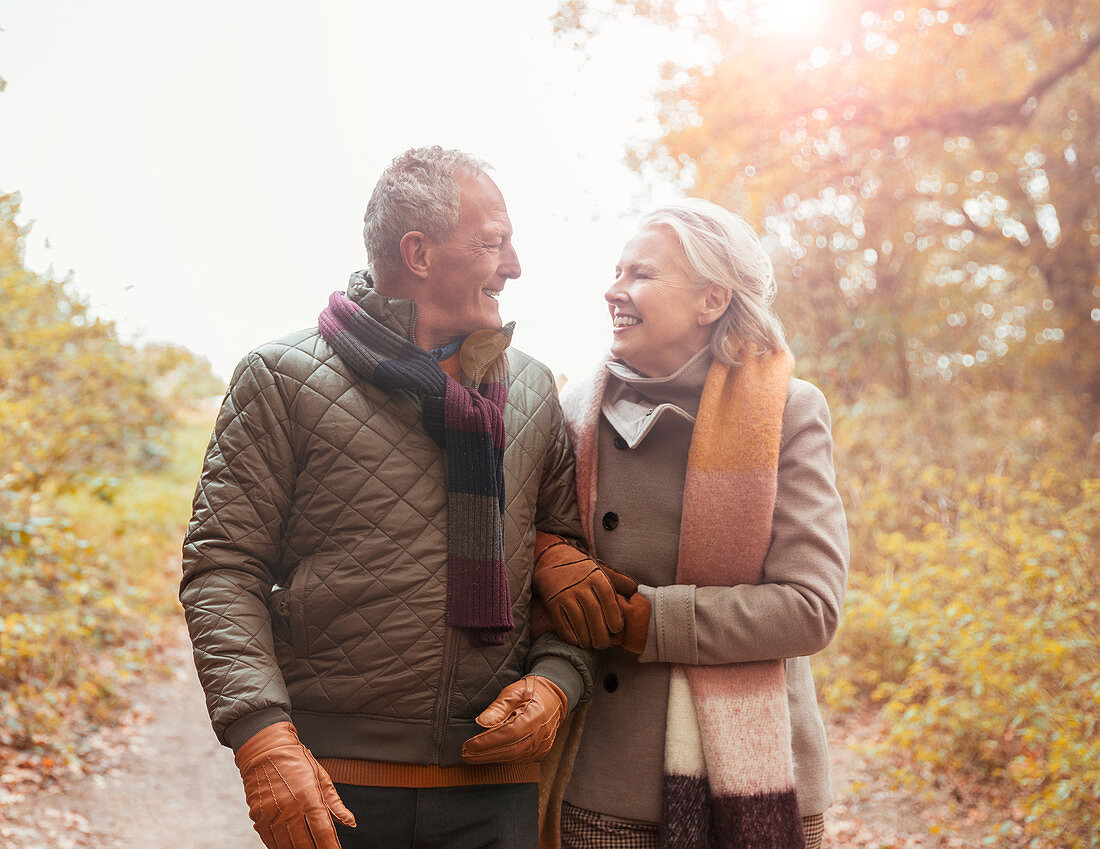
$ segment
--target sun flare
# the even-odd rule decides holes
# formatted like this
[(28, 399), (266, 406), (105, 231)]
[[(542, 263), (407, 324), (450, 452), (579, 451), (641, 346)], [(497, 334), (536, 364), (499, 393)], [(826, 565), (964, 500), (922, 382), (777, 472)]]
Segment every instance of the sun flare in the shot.
[(828, 4), (825, 0), (762, 0), (758, 7), (758, 14), (762, 23), (769, 28), (788, 33), (797, 36), (807, 36), (819, 31), (825, 22)]

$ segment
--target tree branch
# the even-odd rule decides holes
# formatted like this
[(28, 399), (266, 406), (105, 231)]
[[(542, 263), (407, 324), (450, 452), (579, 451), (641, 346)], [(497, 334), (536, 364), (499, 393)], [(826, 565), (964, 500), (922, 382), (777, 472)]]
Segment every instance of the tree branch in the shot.
[[(1084, 65), (1100, 47), (1100, 38), (1094, 38), (1074, 57), (1037, 80), (1030, 88), (1017, 98), (972, 109), (963, 109), (918, 119), (901, 126), (883, 130), (882, 138), (909, 135), (930, 130), (951, 134), (971, 134), (976, 129), (983, 129), (991, 126), (1016, 124), (1026, 122), (1030, 117), (1022, 111), (1031, 98), (1038, 99), (1052, 87)], [(882, 126), (875, 119), (857, 121), (863, 124)], [(882, 113), (875, 107), (876, 117), (881, 117)], [(858, 123), (853, 119), (850, 123)]]

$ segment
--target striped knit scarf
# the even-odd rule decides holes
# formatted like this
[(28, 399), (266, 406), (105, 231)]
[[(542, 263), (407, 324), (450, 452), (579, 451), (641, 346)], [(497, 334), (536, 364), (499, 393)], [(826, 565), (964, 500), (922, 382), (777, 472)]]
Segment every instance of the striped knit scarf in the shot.
[(474, 645), (501, 645), (514, 627), (504, 554), (504, 486), (503, 459), (505, 444), (503, 411), (507, 398), (507, 357), (495, 356), (481, 382), (475, 375), (476, 389), (464, 386), (446, 374), (428, 353), (380, 323), (342, 293), (334, 292), (317, 322), (322, 336), (356, 376), (386, 391), (408, 390), (421, 399), (424, 429), (445, 452), (448, 490), (447, 624), (468, 629)]
[[(660, 845), (666, 849), (802, 849), (804, 838), (794, 785), (788, 701), (783, 660), (712, 666), (673, 665), (668, 704)], [(787, 351), (746, 357), (743, 365), (731, 368), (715, 361), (708, 372), (688, 453), (676, 583), (710, 587), (760, 583), (771, 534), (771, 519), (775, 502), (782, 417), (793, 360)], [(602, 368), (592, 384), (579, 386), (563, 403), (577, 459), (578, 500), (585, 532), (591, 541), (597, 480), (597, 428), (608, 372)]]

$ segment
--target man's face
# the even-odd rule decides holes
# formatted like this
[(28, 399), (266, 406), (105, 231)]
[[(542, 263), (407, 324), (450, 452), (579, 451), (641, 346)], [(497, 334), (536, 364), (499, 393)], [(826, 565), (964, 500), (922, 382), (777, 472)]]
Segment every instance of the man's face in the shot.
[(474, 177), (457, 177), (460, 205), (457, 227), (450, 240), (433, 246), (433, 261), (424, 300), (418, 303), (419, 321), (431, 325), (426, 330), (430, 337), (418, 341), (424, 348), (442, 344), (482, 329), (499, 329), (502, 325), (497, 299), (507, 280), (520, 277), (521, 269), (516, 252), (511, 242), (512, 228), (503, 197), (494, 182), (485, 175)]

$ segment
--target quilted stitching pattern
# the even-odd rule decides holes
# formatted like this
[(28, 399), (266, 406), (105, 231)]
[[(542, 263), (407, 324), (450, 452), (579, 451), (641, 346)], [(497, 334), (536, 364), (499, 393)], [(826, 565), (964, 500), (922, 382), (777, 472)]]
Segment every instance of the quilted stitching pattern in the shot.
[(559, 644), (531, 651), (527, 620), (535, 526), (578, 538), (580, 533), (572, 491), (572, 461), (549, 370), (519, 352), (509, 352), (512, 370), (507, 409), (505, 549), (516, 627), (505, 646), (472, 649), (462, 634), (451, 699), (440, 700), (440, 672), (448, 630), (445, 621), (446, 498), (443, 455), (421, 426), (418, 402), (405, 392), (389, 395), (356, 379), (313, 328), (260, 347), (239, 365), (214, 429), (185, 542), (181, 594), (214, 727), (224, 742), (225, 728), (248, 714), (272, 707), (430, 723), (439, 703), (449, 703), (453, 717), (472, 718), (544, 654), (570, 657), (589, 684), (592, 657)]

